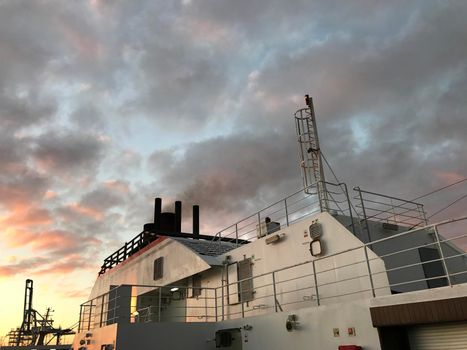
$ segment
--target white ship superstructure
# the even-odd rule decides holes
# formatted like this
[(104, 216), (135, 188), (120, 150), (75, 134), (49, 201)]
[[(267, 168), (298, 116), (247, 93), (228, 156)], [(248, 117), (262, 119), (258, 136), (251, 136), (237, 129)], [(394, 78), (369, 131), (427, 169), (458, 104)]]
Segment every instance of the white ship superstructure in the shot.
[(355, 186), (351, 192), (344, 183), (325, 182), (312, 101), (307, 97), (308, 107), (295, 113), (300, 156), (305, 188), (232, 225), (213, 236), (201, 235), (199, 231), (199, 207), (193, 207), (193, 233), (181, 232), (182, 202), (176, 202), (174, 213), (162, 212), (162, 199), (156, 199), (154, 222), (144, 225), (144, 230), (131, 241), (105, 259), (88, 301), (81, 305), (79, 329), (73, 345), (73, 350), (217, 349), (373, 349), (467, 349), (467, 259), (465, 251), (467, 216), (429, 225), (421, 203), (367, 191)]

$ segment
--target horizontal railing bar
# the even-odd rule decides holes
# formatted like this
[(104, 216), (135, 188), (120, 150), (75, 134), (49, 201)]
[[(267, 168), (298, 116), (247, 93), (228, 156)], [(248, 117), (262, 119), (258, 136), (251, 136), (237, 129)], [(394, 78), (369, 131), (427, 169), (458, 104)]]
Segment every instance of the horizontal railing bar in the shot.
[[(404, 205), (405, 203), (400, 204), (402, 205), (396, 205), (393, 203), (382, 202), (373, 200), (367, 198), (365, 199), (364, 197), (364, 202), (366, 203), (370, 203), (377, 204), (389, 207), (387, 210), (383, 209), (379, 209), (386, 212), (390, 210), (391, 209), (404, 209), (408, 211), (413, 211), (418, 210), (418, 205), (412, 204), (414, 205), (413, 209), (412, 207), (405, 207)], [(366, 208), (368, 206), (365, 206), (365, 210)], [(410, 204), (412, 203), (407, 203)]]
[(467, 234), (461, 234), (463, 235), (456, 236), (448, 239), (440, 240), (439, 242), (441, 243), (448, 242), (459, 239), (463, 238), (467, 238)]
[(276, 276), (276, 284), (279, 284), (288, 282), (298, 280), (298, 279), (310, 277), (314, 275), (312, 272), (311, 274), (301, 275), (301, 276), (288, 279), (284, 280), (278, 280)]
[(393, 268), (387, 269), (384, 271), (389, 272), (405, 269), (403, 268), (407, 268), (419, 266), (429, 263), (440, 261), (444, 260), (442, 258), (438, 258), (440, 259), (437, 259), (426, 261), (410, 264)]
[[(404, 218), (405, 219), (411, 219), (422, 220), (421, 216), (417, 216), (407, 215), (406, 212), (402, 213), (393, 212), (387, 211), (381, 211), (381, 210), (370, 207), (365, 206), (365, 210), (368, 211), (375, 211), (379, 213), (375, 214), (369, 216), (368, 215), (366, 219), (388, 220), (390, 218), (388, 217), (381, 217), (380, 215), (384, 214), (388, 214), (388, 216)], [(398, 220), (394, 219), (392, 220), (398, 222), (396, 221)], [(399, 220), (399, 222), (404, 222), (401, 220)]]
[[(277, 201), (272, 204), (265, 207), (261, 209), (249, 216), (245, 217), (245, 218), (238, 221), (234, 224), (230, 226), (235, 226), (235, 224), (237, 224), (246, 220), (253, 217), (257, 216), (257, 214), (262, 212), (267, 209), (284, 201), (285, 200), (290, 198), (300, 193), (305, 190), (315, 186), (317, 185), (317, 182), (314, 183), (299, 190), (286, 197), (281, 199), (282, 200)], [(221, 232), (225, 230), (224, 229), (216, 233), (217, 234)]]
[(436, 280), (438, 279), (447, 278), (447, 275), (445, 274), (443, 275), (441, 275), (433, 277), (421, 279), (408, 281), (396, 283), (394, 284), (388, 284), (388, 287), (392, 287), (397, 286), (414, 283), (418, 283), (431, 280)]
[(437, 245), (437, 242), (431, 242), (433, 243), (428, 243), (413, 247), (390, 253), (382, 255), (378, 255), (378, 257), (369, 260), (377, 260), (379, 256), (381, 258), (392, 256), (400, 253), (404, 253), (417, 249), (422, 248), (433, 245)]
[(455, 258), (466, 256), (467, 254), (465, 251), (464, 253), (462, 253), (455, 255), (447, 256), (447, 257), (445, 256), (444, 258), (445, 260)]
[(358, 192), (367, 193), (365, 194), (370, 194), (386, 198), (390, 199), (394, 199), (400, 201), (408, 203), (411, 203), (419, 205), (423, 205), (422, 203), (412, 202), (414, 201), (407, 200), (400, 198), (395, 197), (377, 193), (369, 191), (354, 187), (353, 189)]
[(369, 275), (367, 274), (363, 275), (361, 275), (354, 277), (339, 280), (325, 283), (321, 284), (317, 284), (318, 288), (320, 287), (329, 285), (344, 282), (351, 281), (356, 279), (365, 278), (363, 277), (369, 278)]
[(346, 296), (351, 295), (358, 294), (366, 292), (370, 292), (373, 290), (371, 289), (363, 289), (365, 290), (361, 290), (353, 292), (343, 294), (339, 295), (327, 296), (321, 297), (320, 295), (320, 300), (322, 300), (334, 298)]
[[(313, 262), (317, 264), (331, 258), (369, 247), (375, 246), (380, 243), (417, 233), (422, 230), (433, 234), (432, 227), (438, 227), (467, 219), (467, 215), (459, 218), (451, 219), (416, 229), (400, 233), (355, 247), (319, 258), (310, 260), (268, 272), (216, 287), (201, 287), (165, 285), (133, 285), (123, 284), (123, 286), (154, 290), (178, 287), (183, 292), (195, 289), (204, 289), (209, 292), (216, 292), (218, 289), (236, 285), (237, 290), (227, 294), (228, 297), (239, 293), (240, 283), (251, 281), (277, 273), (279, 274), (283, 271), (290, 271), (294, 268), (304, 266)], [(102, 322), (107, 323), (114, 321), (119, 317), (105, 318), (103, 314), (98, 315), (95, 310), (101, 307), (105, 308), (107, 314), (118, 311), (120, 304), (110, 309), (110, 305), (122, 298), (133, 300), (139, 296), (127, 296), (119, 295), (119, 290), (116, 288), (82, 304), (82, 328), (85, 329), (85, 323), (97, 318), (99, 322), (91, 322), (95, 326)], [(344, 283), (376, 275), (389, 273), (395, 271), (420, 266), (431, 263), (464, 257), (467, 253), (457, 254), (421, 262), (413, 263), (373, 272), (369, 275), (365, 274), (335, 280), (330, 282), (298, 288), (294, 288), (276, 293), (276, 297), (321, 287)], [(385, 257), (412, 251), (424, 247), (436, 245), (438, 242), (431, 242), (370, 258), (319, 271), (315, 269), (313, 273), (303, 274), (299, 276), (282, 280), (276, 280), (275, 285), (283, 284), (333, 271), (363, 264), (367, 261), (379, 260)], [(377, 290), (410, 284), (419, 283), (426, 281), (443, 279), (467, 273), (467, 271), (461, 271), (454, 273), (450, 273), (432, 277), (406, 281), (378, 286), (374, 286), (373, 290)], [(208, 310), (219, 310), (219, 306), (202, 306), (190, 305), (188, 306), (170, 306), (174, 309), (195, 310), (203, 309)], [(272, 287), (274, 283), (266, 283), (254, 287), (243, 289), (241, 293)], [(320, 295), (320, 300), (370, 291), (358, 289), (359, 291), (330, 296)], [(439, 240), (440, 244), (449, 242), (467, 237), (467, 233), (456, 236)], [(255, 300), (265, 300), (274, 296), (266, 290), (266, 295), (256, 295)], [(224, 300), (217, 297), (198, 296), (197, 300), (201, 301), (216, 300)], [(272, 308), (264, 304), (245, 311), (258, 310)], [(156, 310), (157, 306), (150, 306), (141, 310), (149, 312)], [(194, 317), (205, 317), (209, 319), (215, 319), (214, 315), (208, 314)], [(296, 302), (304, 302), (315, 301), (312, 294), (309, 300), (301, 300)], [(192, 298), (183, 297), (187, 302)], [(193, 317), (187, 315), (178, 317)], [(102, 305), (102, 297), (105, 301)], [(288, 303), (281, 303), (282, 306)]]

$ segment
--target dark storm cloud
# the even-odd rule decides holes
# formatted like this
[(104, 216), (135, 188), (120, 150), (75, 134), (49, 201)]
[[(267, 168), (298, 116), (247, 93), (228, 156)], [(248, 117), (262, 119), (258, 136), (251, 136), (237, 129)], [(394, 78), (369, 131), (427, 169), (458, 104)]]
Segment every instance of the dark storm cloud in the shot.
[[(255, 115), (256, 127), (264, 126), (268, 119), (273, 120), (276, 126), (285, 125), (283, 104), (269, 114), (262, 102), (308, 91), (314, 95), (321, 136), (322, 146), (341, 174), (346, 174), (349, 180), (373, 183), (376, 171), (382, 181), (400, 178), (413, 178), (420, 169), (433, 172), (436, 163), (440, 167), (449, 166), (443, 161), (448, 154), (465, 159), (461, 152), (465, 145), (462, 129), (467, 129), (467, 118), (461, 114), (465, 107), (465, 80), (467, 75), (465, 58), (467, 53), (464, 45), (458, 45), (467, 39), (467, 28), (464, 22), (465, 2), (450, 3), (434, 3), (413, 13), (402, 28), (395, 33), (368, 32), (362, 37), (332, 35), (319, 45), (304, 51), (297, 55), (284, 55), (277, 63), (266, 68), (258, 76), (256, 89), (266, 96), (261, 100), (253, 100), (244, 106), (242, 123), (248, 123), (248, 116)], [(457, 170), (466, 173), (465, 166), (457, 166)], [(375, 45), (375, 40), (381, 37), (380, 45)], [(355, 127), (360, 128), (361, 133), (355, 133)]]
[[(3, 1), (0, 5), (0, 160), (0, 200), (5, 207), (21, 204), (28, 210), (43, 209), (40, 202), (48, 190), (65, 193), (44, 204), (56, 220), (47, 232), (66, 232), (81, 237), (97, 236), (110, 250), (121, 237), (135, 235), (151, 217), (154, 195), (200, 204), (205, 211), (220, 214), (212, 220), (221, 225), (301, 187), (292, 114), (296, 108), (303, 107), (302, 94), (309, 93), (314, 96), (322, 147), (342, 181), (411, 198), (467, 171), (465, 131), (467, 127), (466, 9), (466, 1), (287, 1), (213, 1), (98, 1), (89, 2), (37, 1)], [(171, 132), (186, 135), (186, 142), (171, 149), (158, 139), (132, 141), (130, 146), (110, 132), (125, 135), (126, 121), (149, 118), (171, 138)], [(148, 149), (159, 149), (149, 160), (151, 172), (141, 174), (144, 154), (131, 148), (137, 143)], [(118, 179), (122, 192), (114, 191), (103, 185), (102, 178)], [(68, 271), (67, 262), (56, 271)], [(3, 271), (14, 271), (15, 265)]]
[(96, 105), (83, 103), (82, 105), (79, 105), (77, 109), (72, 113), (70, 118), (80, 129), (89, 130), (104, 130), (106, 125), (106, 121), (100, 109)]
[(19, 142), (9, 135), (7, 135), (0, 133), (0, 136), (2, 140), (0, 143), (0, 174), (7, 175), (19, 174), (17, 173), (25, 168), (23, 156), (26, 150), (27, 146), (23, 143)]
[[(235, 204), (259, 198), (258, 192), (277, 191), (276, 183), (288, 181), (299, 186), (300, 182), (294, 142), (292, 112), (303, 105), (302, 94), (309, 91), (314, 96), (323, 150), (341, 179), (351, 184), (411, 198), (443, 184), (441, 177), (436, 175), (443, 171), (458, 174), (467, 174), (465, 131), (467, 127), (466, 107), (467, 49), (462, 43), (467, 40), (467, 27), (465, 23), (466, 4), (462, 2), (409, 3), (402, 9), (375, 2), (366, 2), (361, 6), (335, 6), (333, 13), (319, 11), (330, 10), (332, 6), (314, 4), (316, 10), (310, 17), (310, 23), (320, 23), (323, 35), (310, 35), (309, 44), (291, 51), (273, 52), (273, 58), (253, 75), (243, 77), (246, 91), (236, 114), (241, 116), (236, 121), (236, 128), (254, 134), (246, 137), (238, 133), (184, 147), (184, 156), (180, 157), (180, 150), (167, 150), (154, 153), (152, 159), (154, 166), (172, 192), (187, 199), (200, 202), (215, 210), (222, 208), (238, 209)], [(255, 22), (235, 13), (246, 9), (235, 3), (212, 4), (208, 1), (191, 5), (191, 14), (229, 26), (246, 23), (246, 30), (253, 31)], [(269, 19), (280, 14), (271, 5), (261, 13)]]
[(24, 97), (8, 96), (5, 92), (4, 95), (0, 95), (0, 127), (3, 132), (13, 132), (24, 127), (29, 127), (35, 125), (39, 125), (44, 122), (50, 120), (54, 117), (56, 110), (56, 105), (52, 101), (42, 100), (41, 96), (30, 96)]
[(41, 136), (36, 140), (33, 153), (36, 161), (40, 166), (45, 168), (48, 172), (69, 173), (88, 173), (93, 170), (99, 165), (105, 146), (104, 142), (98, 139), (97, 135), (75, 132), (62, 132), (58, 133), (49, 133)]
[[(206, 211), (230, 212), (235, 211), (243, 212), (246, 208), (246, 201), (257, 199), (261, 192), (263, 200), (272, 200), (284, 193), (284, 188), (290, 190), (289, 180), (294, 178), (298, 173), (294, 158), (289, 155), (295, 150), (292, 138), (288, 139), (277, 133), (272, 132), (267, 134), (255, 135), (251, 134), (235, 135), (217, 138), (187, 145), (183, 150), (183, 156), (169, 158), (165, 152), (154, 153), (151, 158), (151, 165), (162, 175), (160, 180), (155, 185), (163, 192), (190, 203), (200, 203)], [(274, 192), (266, 193), (274, 188)]]
[(120, 194), (105, 187), (101, 187), (90, 192), (84, 195), (80, 203), (84, 206), (95, 209), (99, 210), (104, 211), (123, 203), (123, 200)]
[[(124, 110), (135, 111), (141, 111), (152, 120), (162, 127), (171, 129), (175, 128), (186, 130), (202, 128), (212, 115), (212, 111), (221, 108), (229, 83), (227, 75), (226, 54), (216, 46), (208, 47), (191, 36), (190, 29), (180, 13), (175, 13), (171, 6), (167, 6), (171, 8), (165, 13), (160, 13), (158, 8), (150, 7), (150, 11), (139, 18), (138, 29), (141, 34), (137, 42), (136, 51), (140, 57), (137, 67), (140, 76), (135, 76), (139, 83), (139, 92), (133, 100)], [(213, 28), (214, 32), (220, 28)], [(176, 8), (175, 3), (171, 4)]]
[(0, 176), (0, 203), (4, 206), (8, 207), (23, 206), (29, 206), (29, 204), (35, 203), (43, 197), (48, 187), (49, 181), (46, 177), (30, 170), (27, 170), (13, 176)]

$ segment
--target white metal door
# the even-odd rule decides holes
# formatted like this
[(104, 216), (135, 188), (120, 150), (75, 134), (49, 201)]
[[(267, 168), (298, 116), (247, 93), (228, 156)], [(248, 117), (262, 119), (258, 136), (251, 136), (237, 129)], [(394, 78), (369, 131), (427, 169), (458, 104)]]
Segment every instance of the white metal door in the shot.
[(430, 325), (420, 326), (409, 329), (409, 338), (411, 350), (467, 350), (467, 323), (463, 322), (464, 323), (450, 323)]

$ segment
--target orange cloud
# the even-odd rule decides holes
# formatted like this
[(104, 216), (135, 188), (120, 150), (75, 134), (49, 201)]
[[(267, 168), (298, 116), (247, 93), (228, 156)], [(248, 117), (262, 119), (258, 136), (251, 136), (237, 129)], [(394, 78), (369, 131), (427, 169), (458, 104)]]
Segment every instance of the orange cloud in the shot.
[(74, 251), (83, 249), (88, 246), (93, 245), (97, 245), (101, 243), (101, 241), (93, 237), (83, 237), (70, 232), (57, 230), (38, 232), (23, 231), (19, 230), (20, 231), (13, 231), (7, 232), (6, 237), (8, 243), (12, 248), (23, 247), (29, 247), (34, 251), (60, 251), (67, 250)]
[(56, 274), (61, 275), (69, 273), (74, 271), (78, 269), (82, 271), (82, 270), (87, 269), (96, 269), (95, 264), (85, 260), (83, 258), (76, 255), (72, 255), (65, 260), (60, 261), (49, 264), (43, 268), (34, 272), (35, 275), (43, 275)]
[(48, 225), (52, 223), (52, 219), (48, 210), (40, 208), (29, 208), (23, 205), (19, 205), (11, 210), (9, 215), (0, 220), (0, 224), (4, 227), (11, 228), (28, 228), (34, 226), (41, 226)]
[(101, 221), (102, 220), (104, 216), (104, 212), (97, 209), (88, 207), (75, 203), (76, 204), (69, 205), (67, 208), (71, 210), (72, 212), (89, 217), (97, 221)]
[(87, 289), (83, 290), (79, 290), (79, 289), (77, 290), (63, 291), (62, 294), (64, 297), (69, 298), (85, 299), (86, 298), (89, 296), (89, 292)]
[(104, 185), (107, 189), (111, 190), (125, 194), (128, 194), (130, 191), (130, 187), (129, 189), (128, 183), (122, 181), (116, 180), (109, 180), (104, 183)]
[(52, 199), (57, 197), (57, 193), (56, 192), (51, 190), (47, 190), (44, 195), (44, 199)]
[(10, 265), (6, 265), (8, 266), (0, 266), (0, 278), (6, 278), (11, 277), (17, 274), (18, 273), (18, 269), (16, 269), (12, 266)]
[(435, 171), (435, 176), (439, 178), (443, 183), (447, 185), (461, 180), (465, 178), (466, 177), (462, 175), (455, 172), (449, 172), (437, 171), (436, 173)]
[(5, 265), (0, 265), (0, 278), (7, 278), (12, 277), (18, 274), (23, 274), (26, 272), (36, 269), (49, 263), (50, 259), (46, 258), (37, 257), (35, 258), (29, 258), (21, 260)]
[(60, 259), (50, 258), (43, 258), (39, 257), (23, 259), (11, 264), (0, 266), (0, 278), (10, 278), (19, 274), (23, 275), (27, 274), (32, 276), (37, 275), (64, 275), (72, 272), (76, 270), (84, 271), (97, 271), (97, 267), (98, 263), (79, 254), (71, 254)]

